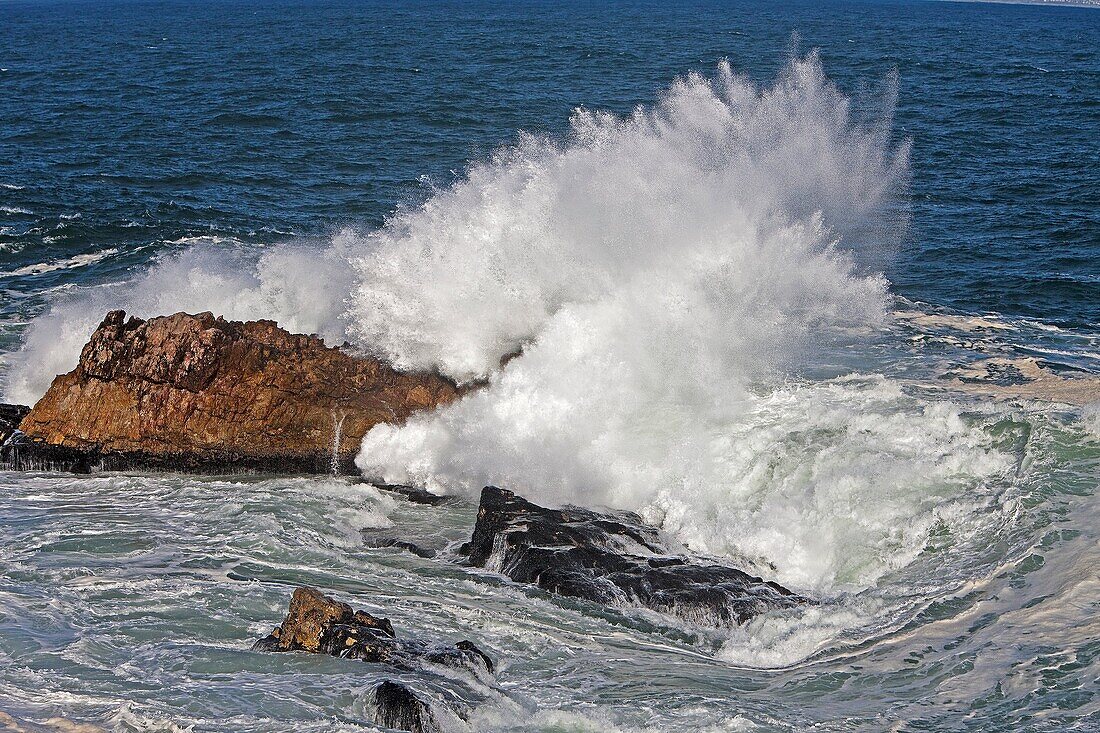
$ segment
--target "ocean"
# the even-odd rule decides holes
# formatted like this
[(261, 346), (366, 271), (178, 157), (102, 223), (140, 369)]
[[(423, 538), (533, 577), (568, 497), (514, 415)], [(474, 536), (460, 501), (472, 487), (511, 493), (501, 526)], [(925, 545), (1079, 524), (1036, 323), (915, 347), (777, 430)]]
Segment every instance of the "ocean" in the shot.
[[(461, 498), (443, 507), (416, 506), (344, 478), (0, 473), (0, 709), (0, 729), (103, 731), (374, 731), (366, 692), (396, 674), (437, 701), (478, 698), (469, 720), (446, 720), (455, 731), (1100, 731), (1100, 59), (1100, 10), (1059, 6), (895, 1), (610, 3), (5, 1), (0, 3), (0, 385), (4, 401), (30, 404), (65, 370), (108, 309), (144, 316), (208, 310), (235, 319), (263, 318), (415, 368), (487, 385), (441, 411), (370, 431), (356, 463), (366, 477), (414, 484)], [(511, 488), (536, 502), (633, 509), (696, 553), (731, 562), (821, 601), (721, 631), (650, 613), (564, 601), (453, 562), (487, 482)], [(313, 655), (253, 653), (249, 646), (281, 620), (292, 588), (309, 583), (426, 640), (472, 639), (500, 663), (495, 686)], [(395, 536), (440, 550), (436, 560), (373, 545)]]

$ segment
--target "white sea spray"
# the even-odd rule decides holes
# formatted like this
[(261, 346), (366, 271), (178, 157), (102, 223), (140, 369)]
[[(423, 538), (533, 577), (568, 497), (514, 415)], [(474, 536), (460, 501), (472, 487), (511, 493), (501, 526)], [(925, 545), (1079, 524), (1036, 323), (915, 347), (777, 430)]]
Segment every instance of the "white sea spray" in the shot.
[(438, 490), (476, 492), (485, 482), (506, 485), (542, 503), (576, 502), (636, 509), (697, 551), (736, 558), (792, 586), (817, 593), (859, 592), (918, 556), (935, 526), (970, 520), (954, 510), (963, 496), (996, 496), (999, 476), (1011, 467), (982, 430), (949, 403), (918, 399), (874, 373), (816, 381), (799, 374), (823, 350), (859, 345), (885, 322), (893, 305), (880, 267), (904, 235), (908, 145), (891, 136), (892, 83), (874, 104), (855, 104), (827, 80), (817, 55), (794, 59), (771, 86), (757, 86), (722, 63), (713, 79), (693, 73), (675, 82), (655, 105), (622, 117), (579, 108), (561, 140), (529, 135), (470, 169), (462, 181), (397, 214), (378, 232), (341, 231), (323, 246), (295, 241), (257, 251), (235, 242), (204, 240), (162, 260), (133, 283), (80, 292), (35, 321), (12, 364), (7, 399), (33, 402), (56, 373), (66, 371), (104, 311), (120, 306), (137, 315), (209, 310), (232, 319), (273, 318), (289, 329), (353, 342), (405, 368), (437, 369), (461, 382), (486, 378), (488, 385), (449, 407), (398, 426), (381, 425), (366, 436), (357, 464), (369, 476), (416, 483)]

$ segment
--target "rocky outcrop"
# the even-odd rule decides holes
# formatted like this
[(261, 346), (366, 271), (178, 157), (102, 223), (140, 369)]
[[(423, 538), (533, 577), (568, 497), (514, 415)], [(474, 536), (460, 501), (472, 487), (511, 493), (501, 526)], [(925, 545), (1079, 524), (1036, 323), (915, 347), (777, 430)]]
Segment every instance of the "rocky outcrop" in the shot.
[(599, 512), (571, 506), (556, 510), (540, 507), (507, 490), (487, 485), (483, 490), (472, 539), (459, 549), (471, 565), (499, 572), (517, 582), (533, 584), (551, 593), (584, 599), (616, 608), (643, 608), (675, 616), (699, 626), (730, 626), (743, 624), (754, 616), (770, 610), (793, 607), (812, 602), (779, 585), (734, 568), (698, 560), (669, 550), (670, 544), (657, 529), (644, 524), (638, 515), (628, 512)]
[(0, 404), (0, 445), (1, 447), (16, 430), (21, 422), (30, 411), (29, 407), (22, 405), (4, 404)]
[(392, 548), (409, 552), (419, 557), (427, 559), (435, 558), (438, 554), (436, 550), (405, 540), (390, 536), (384, 536), (375, 538), (369, 537), (364, 531), (364, 546), (372, 548)]
[(207, 472), (350, 473), (363, 435), (378, 422), (401, 422), (414, 412), (433, 409), (459, 397), (460, 389), (439, 375), (401, 373), (375, 358), (353, 356), (312, 336), (290, 334), (271, 321), (233, 322), (205, 313), (172, 315), (145, 320), (114, 311), (108, 314), (82, 351), (77, 368), (56, 378), (47, 393), (21, 422), (17, 445), (7, 450), (7, 460), (21, 468), (37, 467), (79, 471), (141, 469), (187, 470)]
[(399, 639), (388, 619), (378, 618), (364, 611), (355, 611), (348, 604), (336, 601), (313, 588), (300, 587), (293, 592), (287, 616), (281, 625), (268, 636), (256, 642), (252, 648), (263, 651), (303, 651), (390, 665), (398, 669), (411, 670), (425, 662), (469, 671), (475, 674), (484, 672), (493, 673), (493, 661), (471, 641), (461, 641), (452, 646), (434, 646), (415, 639)]

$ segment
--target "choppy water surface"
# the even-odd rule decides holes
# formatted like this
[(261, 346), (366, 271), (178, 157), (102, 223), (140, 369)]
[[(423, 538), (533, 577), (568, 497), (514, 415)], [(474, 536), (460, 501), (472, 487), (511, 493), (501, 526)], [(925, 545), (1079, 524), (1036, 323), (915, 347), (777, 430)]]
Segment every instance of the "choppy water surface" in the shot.
[[(367, 486), (315, 479), (229, 481), (194, 478), (108, 477), (90, 478), (6, 474), (3, 478), (4, 615), (0, 637), (7, 664), (1, 689), (7, 709), (33, 719), (62, 715), (123, 730), (364, 730), (363, 693), (392, 670), (327, 658), (250, 652), (247, 646), (281, 618), (291, 587), (308, 582), (391, 619), (398, 630), (440, 640), (474, 638), (502, 662), (499, 691), (483, 691), (497, 701), (479, 708), (473, 727), (490, 730), (805, 730), (1075, 729), (1087, 730), (1095, 720), (1097, 557), (1095, 473), (1100, 462), (1100, 443), (1086, 441), (1057, 414), (1007, 419), (1000, 429), (1029, 435), (1015, 487), (966, 511), (975, 525), (973, 537), (953, 533), (948, 517), (916, 560), (861, 594), (836, 594), (798, 619), (768, 619), (732, 634), (705, 633), (546, 597), (458, 567), (391, 549), (364, 549), (362, 539), (399, 535), (440, 549), (468, 534), (474, 506), (427, 508), (383, 497)], [(416, 674), (413, 684), (441, 695), (453, 682)], [(809, 658), (773, 671), (754, 667), (792, 654)], [(855, 615), (874, 620), (839, 634)]]
[[(397, 632), (445, 642), (470, 637), (501, 663), (495, 688), (431, 671), (405, 677), (438, 700), (479, 700), (463, 730), (611, 731), (616, 730), (1100, 730), (1100, 496), (1100, 272), (1100, 134), (1100, 11), (941, 3), (715, 4), (491, 7), (486, 5), (18, 3), (0, 5), (0, 367), (6, 400), (30, 402), (72, 364), (92, 328), (114, 306), (142, 315), (209, 309), (233, 318), (274, 317), (286, 326), (487, 386), (447, 409), (369, 433), (357, 462), (367, 476), (417, 483), (461, 498), (441, 509), (415, 506), (343, 479), (0, 474), (0, 708), (26, 727), (218, 731), (369, 730), (366, 691), (394, 671), (356, 662), (249, 651), (282, 617), (292, 587), (307, 583), (392, 620)], [(478, 488), (493, 481), (546, 504), (567, 501), (637, 510), (695, 551), (727, 559), (823, 601), (722, 632), (552, 598), (459, 566), (448, 549), (470, 534)], [(394, 536), (441, 550), (435, 560), (371, 546)]]

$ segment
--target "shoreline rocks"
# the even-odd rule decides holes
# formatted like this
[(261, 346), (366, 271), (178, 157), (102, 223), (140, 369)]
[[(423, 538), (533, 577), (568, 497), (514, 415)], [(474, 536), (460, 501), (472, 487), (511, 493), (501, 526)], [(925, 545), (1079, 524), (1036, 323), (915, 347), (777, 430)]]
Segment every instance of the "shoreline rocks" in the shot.
[(376, 358), (350, 355), (314, 336), (291, 334), (272, 321), (229, 322), (208, 312), (195, 315), (180, 313), (145, 320), (110, 311), (83, 349), (76, 369), (55, 379), (48, 391), (19, 423), (19, 430), (4, 449), (4, 460), (14, 468), (87, 472), (103, 470), (152, 470), (215, 473), (355, 473), (354, 459), (364, 434), (381, 422), (401, 423), (415, 412), (434, 409), (458, 398), (464, 390), (436, 373), (400, 373)]
[(600, 512), (572, 506), (548, 510), (499, 487), (488, 486), (483, 489), (472, 539), (458, 550), (471, 565), (501, 573), (516, 582), (531, 584), (554, 594), (582, 599), (618, 609), (643, 608), (680, 618), (698, 626), (725, 627), (741, 625), (760, 613), (814, 602), (774, 583), (736, 569), (673, 553), (661, 533), (630, 512)]
[(400, 484), (392, 484), (374, 481), (364, 481), (382, 491), (396, 496), (400, 496), (411, 503), (434, 506), (450, 503), (455, 500), (455, 497), (445, 495), (435, 494), (422, 488)]

